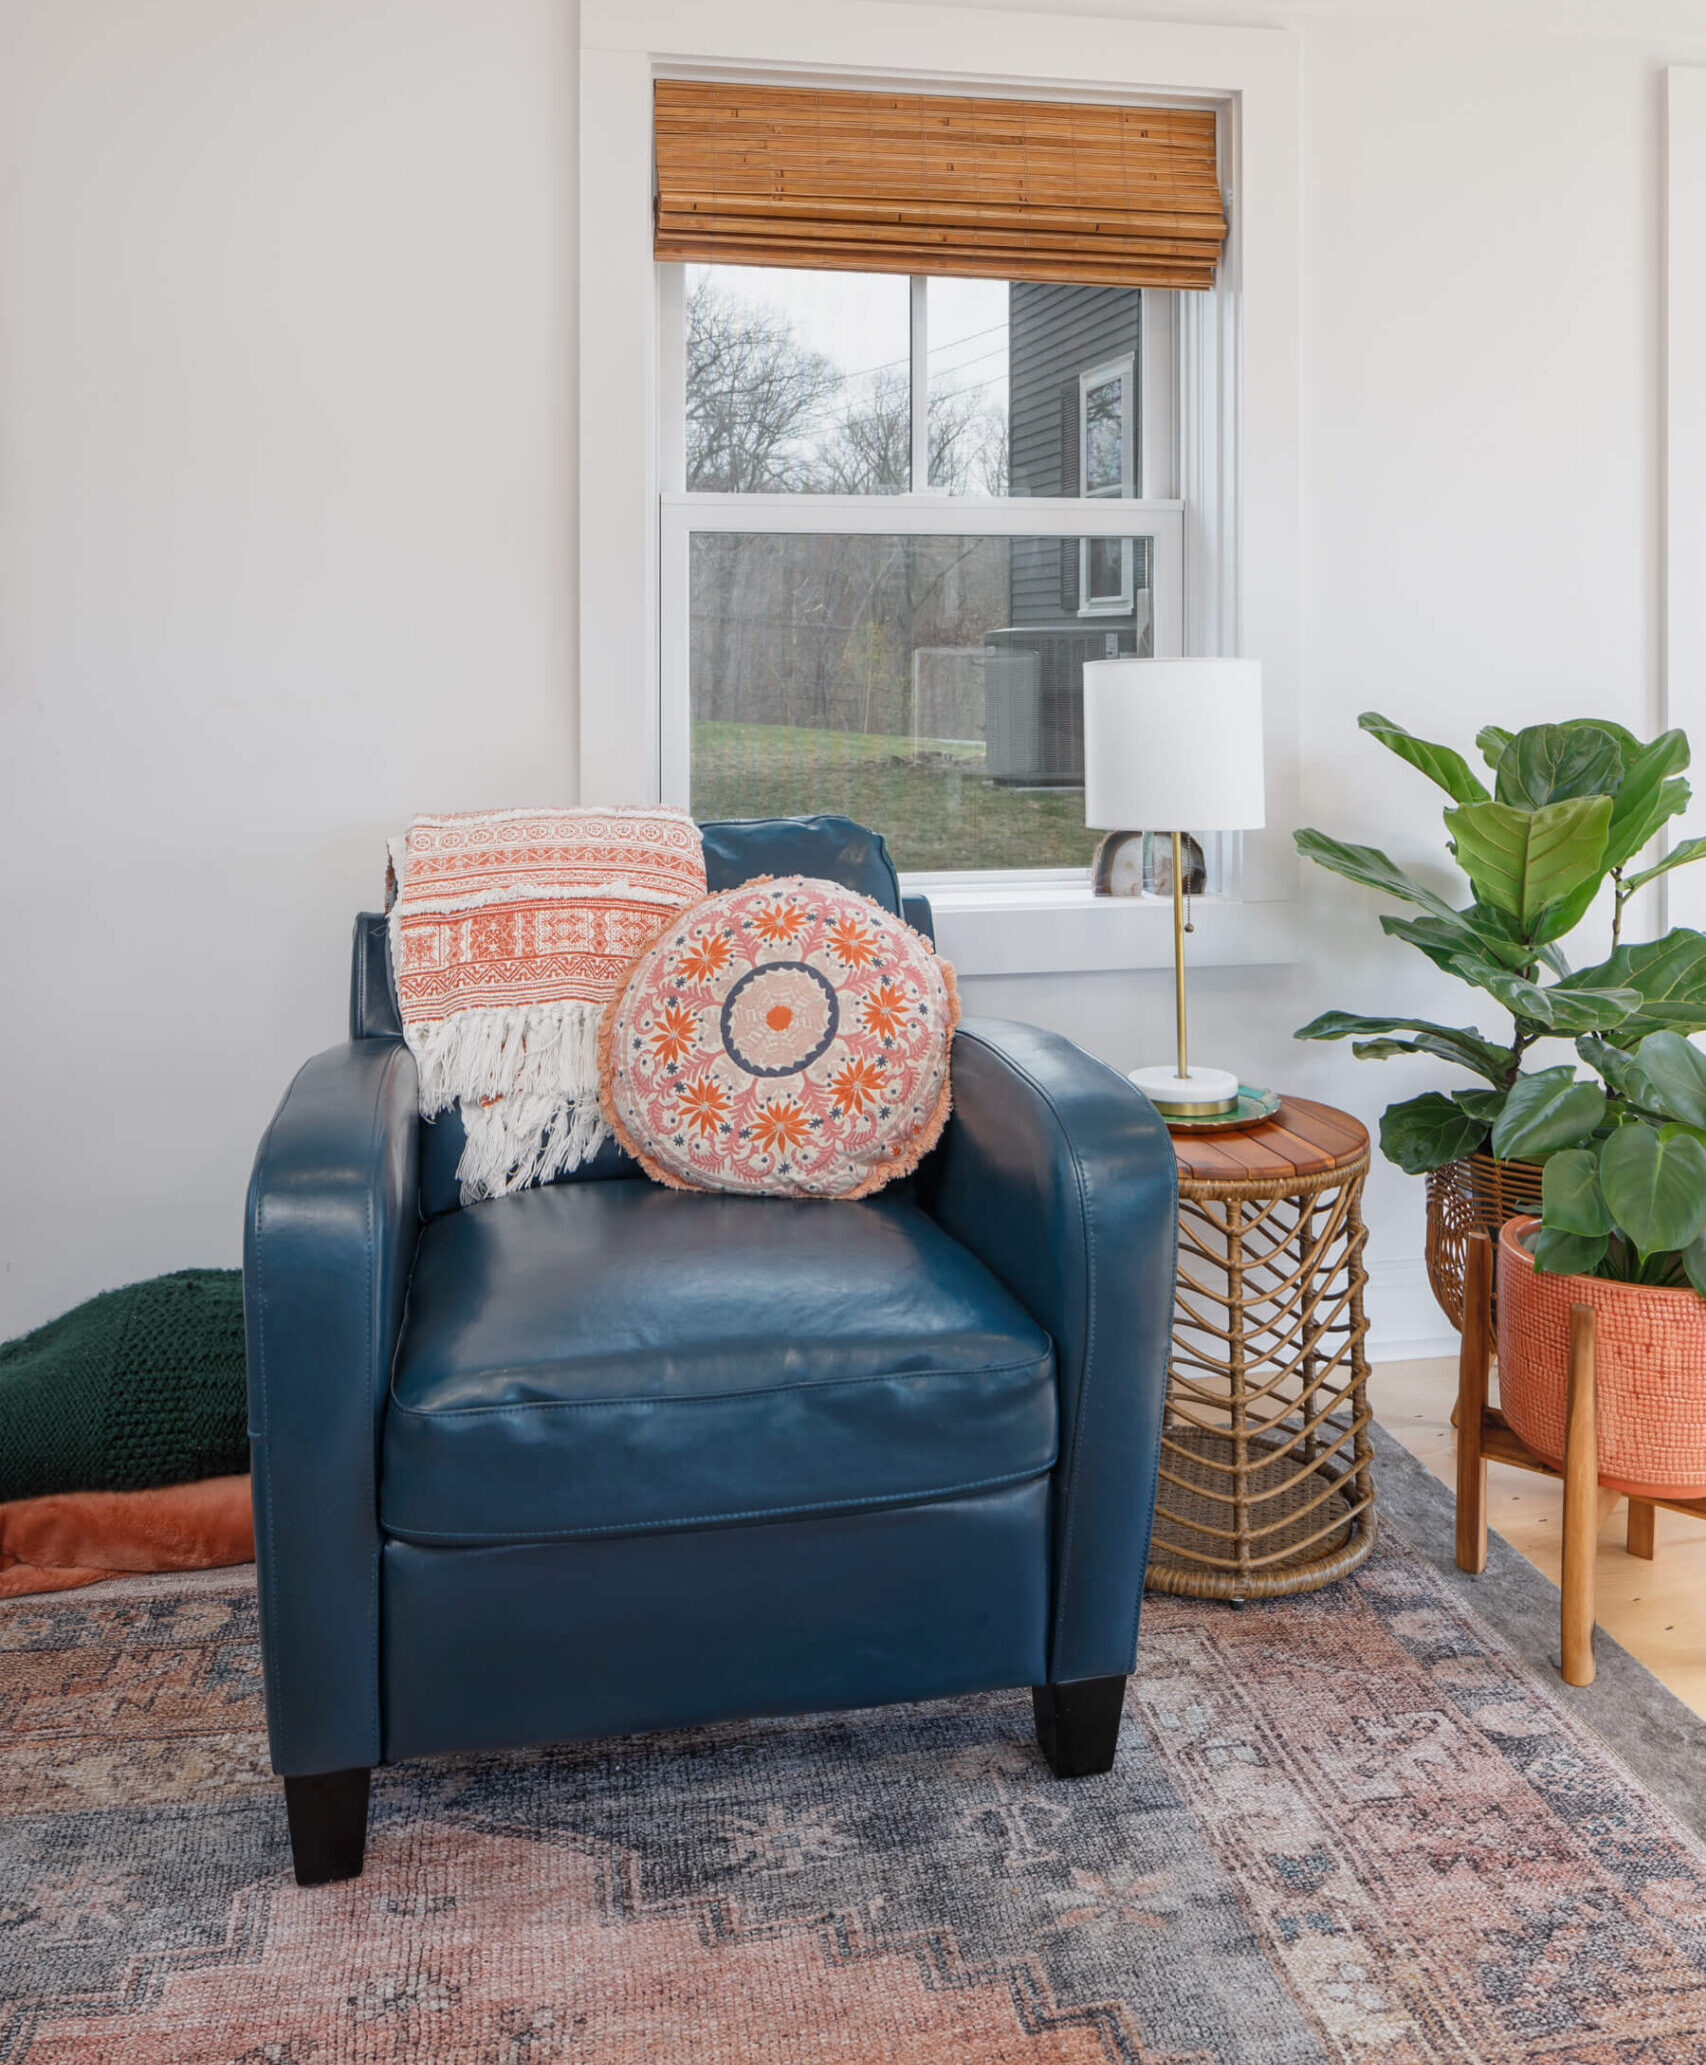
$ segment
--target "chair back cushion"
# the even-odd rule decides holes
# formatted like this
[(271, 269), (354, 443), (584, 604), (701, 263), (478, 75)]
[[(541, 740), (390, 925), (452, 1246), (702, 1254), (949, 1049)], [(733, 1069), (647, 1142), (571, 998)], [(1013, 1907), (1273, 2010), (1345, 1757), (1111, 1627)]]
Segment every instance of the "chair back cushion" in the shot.
[(801, 875), (835, 882), (864, 894), (898, 917), (903, 914), (898, 876), (882, 836), (849, 818), (831, 813), (807, 817), (710, 822), (701, 826), (709, 892), (731, 889), (755, 877)]
[(355, 918), (349, 1010), (350, 1039), (402, 1039), (401, 1017), (392, 967), (388, 921), (384, 912), (361, 912)]

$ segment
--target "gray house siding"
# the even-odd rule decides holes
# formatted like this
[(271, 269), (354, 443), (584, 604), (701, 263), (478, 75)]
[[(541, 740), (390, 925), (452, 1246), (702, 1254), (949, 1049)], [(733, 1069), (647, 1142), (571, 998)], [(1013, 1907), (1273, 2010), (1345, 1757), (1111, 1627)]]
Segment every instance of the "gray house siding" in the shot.
[[(1011, 491), (1015, 496), (1076, 497), (1079, 484), (1079, 378), (1086, 370), (1129, 355), (1140, 366), (1141, 339), (1139, 290), (1015, 281), (1009, 289), (1009, 425)], [(1079, 616), (1079, 545), (1076, 539), (1015, 539), (1010, 558), (1008, 628), (991, 636), (990, 645), (1011, 653), (1034, 653), (1037, 707), (1028, 727), (1034, 750), (1009, 761), (996, 779), (1068, 784), (1083, 780), (1081, 670), (1085, 660), (1136, 651), (1136, 614)], [(1135, 586), (1147, 585), (1140, 556)]]

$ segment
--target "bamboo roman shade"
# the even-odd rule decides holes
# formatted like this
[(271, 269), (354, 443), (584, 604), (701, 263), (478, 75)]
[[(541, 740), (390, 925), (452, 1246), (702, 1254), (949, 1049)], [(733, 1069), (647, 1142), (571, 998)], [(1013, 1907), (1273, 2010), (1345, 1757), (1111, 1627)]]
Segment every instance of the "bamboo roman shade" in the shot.
[(1128, 107), (659, 80), (654, 91), (657, 176), (655, 255), (663, 260), (1091, 283), (1126, 287), (1209, 288), (1227, 230), (1216, 167), (1215, 115), (1210, 110)]

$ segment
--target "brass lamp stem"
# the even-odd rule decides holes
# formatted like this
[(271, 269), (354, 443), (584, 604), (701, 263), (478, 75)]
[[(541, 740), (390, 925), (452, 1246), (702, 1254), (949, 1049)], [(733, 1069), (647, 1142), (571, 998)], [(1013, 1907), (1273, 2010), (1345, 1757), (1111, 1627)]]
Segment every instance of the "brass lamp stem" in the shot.
[(1185, 967), (1184, 962), (1184, 933), (1183, 870), (1180, 832), (1174, 830), (1171, 835), (1172, 887), (1176, 998), (1177, 1074), (1181, 1081), (1188, 1079)]

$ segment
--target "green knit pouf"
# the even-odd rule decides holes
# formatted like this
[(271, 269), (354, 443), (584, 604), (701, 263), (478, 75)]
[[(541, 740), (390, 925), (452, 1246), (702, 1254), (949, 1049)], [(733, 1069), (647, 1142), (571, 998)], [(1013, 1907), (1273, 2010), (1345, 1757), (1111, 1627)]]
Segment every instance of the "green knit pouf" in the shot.
[(141, 1489), (248, 1470), (241, 1274), (234, 1270), (189, 1269), (102, 1294), (25, 1336), (0, 1345), (0, 1501), (64, 1491)]

